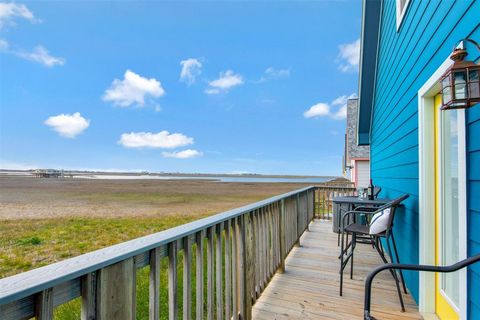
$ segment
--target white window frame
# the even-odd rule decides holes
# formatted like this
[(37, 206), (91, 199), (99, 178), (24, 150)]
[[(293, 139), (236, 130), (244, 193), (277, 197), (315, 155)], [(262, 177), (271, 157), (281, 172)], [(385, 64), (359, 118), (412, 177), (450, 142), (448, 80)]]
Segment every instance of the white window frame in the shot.
[[(438, 80), (453, 63), (449, 56), (427, 81), (418, 92), (419, 132), (419, 236), (419, 260), (421, 264), (435, 265), (435, 225), (431, 223), (433, 214), (435, 214), (435, 169), (431, 164), (435, 161), (434, 152), (434, 97), (440, 90)], [(460, 260), (467, 257), (467, 244), (466, 215), (467, 204), (466, 193), (466, 154), (463, 154), (459, 160), (459, 190), (460, 228)], [(429, 290), (435, 289), (435, 273), (419, 272), (419, 311), (425, 319), (435, 319), (435, 293)], [(465, 268), (460, 271), (460, 307), (459, 313), (460, 319), (467, 319), (467, 274)], [(466, 150), (465, 142), (466, 128), (463, 126), (458, 128), (459, 140), (458, 150)], [(465, 110), (460, 110), (458, 116), (465, 122)], [(463, 48), (463, 42), (458, 47)]]
[(397, 33), (399, 30), (403, 20), (406, 13), (406, 11), (411, 1), (412, 0), (406, 0), (406, 1), (403, 8), (401, 8), (401, 0), (396, 0), (396, 27)]

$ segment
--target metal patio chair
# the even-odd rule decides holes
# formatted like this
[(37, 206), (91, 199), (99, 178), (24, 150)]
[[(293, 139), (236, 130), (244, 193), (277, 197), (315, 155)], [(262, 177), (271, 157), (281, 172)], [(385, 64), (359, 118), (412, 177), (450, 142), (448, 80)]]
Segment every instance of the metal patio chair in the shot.
[[(374, 210), (359, 207), (354, 210), (344, 213), (341, 221), (343, 228), (341, 243), (340, 266), (340, 297), (343, 293), (343, 272), (349, 261), (350, 263), (350, 278), (353, 279), (353, 266), (354, 252), (355, 248), (358, 243), (371, 245), (375, 248), (382, 260), (385, 264), (389, 263), (382, 246), (380, 242), (382, 238), (385, 239), (385, 243), (392, 263), (400, 263), (393, 232), (393, 227), (395, 212), (402, 202), (410, 196), (406, 194)], [(370, 229), (371, 217), (378, 213), (386, 213), (385, 209), (390, 209), (389, 216), (385, 231), (375, 234), (370, 234)], [(403, 312), (405, 309), (401, 291), (399, 278), (396, 271), (390, 270), (395, 282), (401, 306)], [(355, 222), (355, 217), (362, 216), (366, 217), (367, 224), (358, 223), (356, 222), (350, 223), (352, 215)], [(405, 294), (407, 294), (406, 288), (402, 271), (400, 269), (399, 273)], [(351, 235), (351, 240), (348, 244), (348, 235)], [(347, 243), (345, 243), (345, 236), (347, 239)]]

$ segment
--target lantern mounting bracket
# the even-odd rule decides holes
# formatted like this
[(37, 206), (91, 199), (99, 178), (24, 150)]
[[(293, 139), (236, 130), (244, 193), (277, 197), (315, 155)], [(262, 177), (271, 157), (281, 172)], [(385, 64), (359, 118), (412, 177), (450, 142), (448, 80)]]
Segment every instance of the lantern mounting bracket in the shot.
[(465, 39), (462, 39), (456, 42), (453, 48), (453, 52), (454, 51), (459, 48), (456, 47), (460, 44), (460, 43), (466, 41), (464, 42), (469, 42), (476, 46), (476, 47), (480, 52), (480, 44), (473, 40), (474, 39), (467, 38), (463, 38)]

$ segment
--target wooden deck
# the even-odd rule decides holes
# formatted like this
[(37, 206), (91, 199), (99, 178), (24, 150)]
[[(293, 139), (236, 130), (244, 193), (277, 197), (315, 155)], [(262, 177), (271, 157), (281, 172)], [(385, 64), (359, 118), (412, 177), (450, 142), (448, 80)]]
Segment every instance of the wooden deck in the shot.
[[(337, 236), (333, 233), (330, 221), (315, 220), (310, 226), (310, 231), (305, 232), (301, 239), (301, 246), (293, 249), (286, 260), (286, 269), (284, 274), (277, 273), (255, 304), (253, 310), (253, 319), (363, 319), (364, 285), (364, 279), (371, 269), (382, 263), (376, 251), (370, 246), (359, 244), (356, 249), (353, 281), (349, 277), (349, 266), (344, 275), (344, 292), (343, 297), (339, 297), (339, 262), (338, 257)], [(410, 295), (404, 295), (406, 313), (401, 312), (399, 301), (392, 276), (387, 272), (377, 276), (374, 285), (372, 300), (372, 315), (380, 319), (421, 319), (416, 305)]]

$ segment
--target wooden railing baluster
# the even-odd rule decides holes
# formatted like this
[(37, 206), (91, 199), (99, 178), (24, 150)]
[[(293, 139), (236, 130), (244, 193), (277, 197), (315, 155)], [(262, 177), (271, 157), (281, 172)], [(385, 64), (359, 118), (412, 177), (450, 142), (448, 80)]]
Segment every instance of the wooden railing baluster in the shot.
[(237, 222), (238, 218), (232, 218), (232, 319), (237, 320), (238, 318), (238, 287), (239, 278), (238, 275), (238, 235), (238, 229)]
[[(254, 231), (253, 235), (254, 235), (257, 245), (255, 248), (255, 261), (260, 261), (261, 257), (261, 249), (259, 248), (260, 240), (260, 223), (259, 212), (255, 210), (252, 214), (252, 223)], [(254, 264), (255, 274), (255, 281), (254, 279), (255, 286), (255, 290), (256, 296), (260, 294), (261, 288), (260, 290), (261, 282), (261, 263), (256, 263)]]
[(232, 280), (231, 271), (232, 254), (231, 247), (231, 220), (225, 221), (225, 319), (228, 320), (231, 318), (231, 287)]
[(200, 231), (196, 233), (196, 320), (203, 320), (204, 308), (204, 288), (203, 267), (204, 263), (203, 258), (203, 233), (204, 232)]
[(155, 248), (150, 251), (150, 260), (149, 283), (149, 320), (159, 320), (160, 316), (160, 265), (161, 263), (160, 248)]
[(192, 261), (191, 252), (191, 244), (190, 237), (186, 236), (183, 240), (183, 253), (184, 251), (183, 260), (183, 319), (187, 320), (191, 319), (192, 296), (191, 287), (191, 265)]
[(222, 237), (223, 223), (221, 223), (216, 226), (216, 311), (218, 320), (223, 320), (223, 293), (222, 295), (223, 287), (223, 283), (222, 279), (223, 275), (223, 260)]
[(93, 273), (89, 273), (83, 276), (81, 280), (81, 295), (82, 299), (81, 310), (81, 320), (91, 320), (96, 319), (96, 309), (97, 309), (96, 305), (97, 299), (96, 295), (97, 289), (97, 275), (94, 271)]
[(214, 235), (213, 227), (208, 228), (207, 253), (207, 319), (212, 320), (214, 313), (213, 306), (214, 308), (214, 255), (213, 251)]
[(247, 296), (246, 271), (246, 230), (245, 221), (249, 214), (246, 214), (239, 217), (238, 233), (238, 237), (239, 261), (239, 283), (238, 285), (239, 289), (238, 293), (239, 316), (242, 320), (246, 318), (248, 313), (247, 310), (247, 302), (246, 304)]
[(36, 305), (36, 309), (35, 316), (37, 320), (49, 320), (53, 319), (53, 290), (54, 289), (51, 288), (44, 290), (37, 294)]
[(169, 317), (170, 320), (176, 320), (178, 317), (177, 294), (177, 287), (178, 289), (177, 282), (177, 243), (178, 242), (174, 241), (168, 244), (168, 250), (169, 261), (168, 268), (168, 295)]

